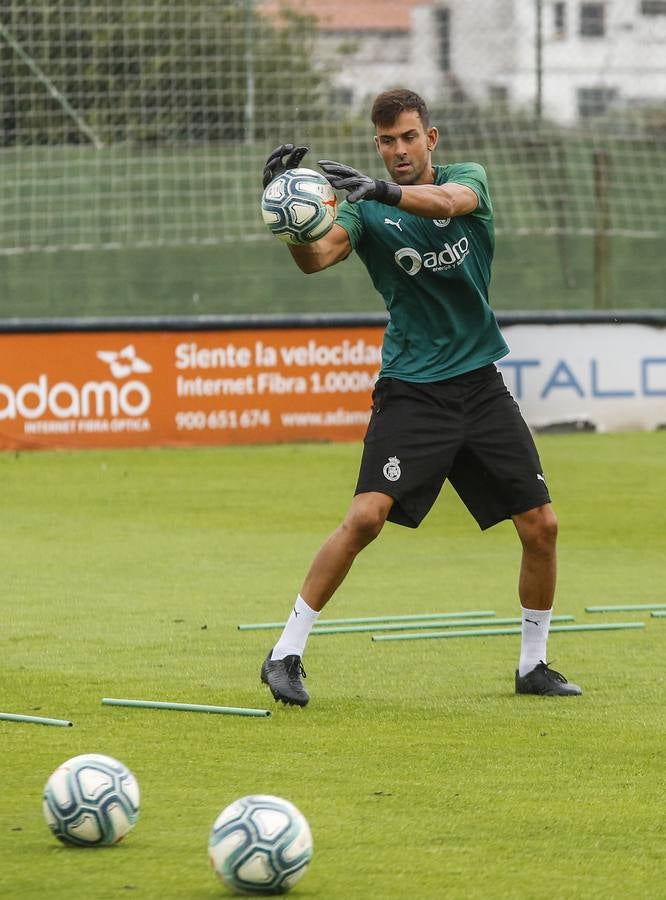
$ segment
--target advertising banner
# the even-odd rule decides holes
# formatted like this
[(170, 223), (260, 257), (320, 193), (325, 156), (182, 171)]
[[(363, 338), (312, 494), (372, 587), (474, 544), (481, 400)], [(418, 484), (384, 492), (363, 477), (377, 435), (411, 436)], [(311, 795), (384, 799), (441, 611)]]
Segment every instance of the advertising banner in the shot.
[(161, 332), (68, 332), (0, 335), (0, 449), (120, 447), (275, 443), (290, 441), (329, 441), (358, 439), (363, 436), (370, 412), (370, 397), (380, 365), (381, 328), (344, 328)]
[(511, 354), (498, 363), (508, 388), (518, 402), (528, 424), (535, 429), (564, 422), (587, 424), (598, 431), (637, 430), (666, 427), (666, 328), (631, 323), (607, 324), (509, 325), (502, 329), (511, 350)]
[[(175, 331), (89, 331), (0, 334), (0, 449), (73, 448), (253, 444), (298, 441), (345, 441), (362, 439), (369, 418), (371, 394), (380, 365), (383, 326), (266, 328)], [(498, 364), (529, 425), (535, 428), (576, 422), (597, 430), (650, 429), (666, 426), (666, 329), (646, 324), (516, 324), (502, 327), (512, 352)]]

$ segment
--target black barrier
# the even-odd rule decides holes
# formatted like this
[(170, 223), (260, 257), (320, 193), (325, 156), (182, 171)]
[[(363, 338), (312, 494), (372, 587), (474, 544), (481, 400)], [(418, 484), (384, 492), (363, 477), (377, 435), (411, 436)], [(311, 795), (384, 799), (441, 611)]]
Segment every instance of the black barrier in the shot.
[[(284, 314), (174, 316), (47, 318), (14, 318), (0, 319), (0, 333), (96, 332), (127, 331), (189, 331), (269, 329), (364, 327), (384, 326), (389, 319), (386, 313), (339, 314), (329, 313)], [(538, 312), (528, 311), (499, 312), (495, 314), (501, 327), (521, 325), (635, 324), (666, 328), (666, 310), (568, 310)]]

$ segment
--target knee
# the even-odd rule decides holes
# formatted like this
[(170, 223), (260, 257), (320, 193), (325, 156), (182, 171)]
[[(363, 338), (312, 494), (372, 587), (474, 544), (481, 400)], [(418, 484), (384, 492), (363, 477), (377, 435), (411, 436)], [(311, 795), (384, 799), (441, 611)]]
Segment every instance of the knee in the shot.
[(360, 549), (373, 541), (380, 534), (386, 519), (386, 514), (381, 508), (373, 504), (360, 504), (355, 506), (350, 510), (343, 523), (342, 527), (347, 533), (351, 541)]
[(543, 554), (554, 552), (558, 531), (558, 523), (556, 515), (549, 504), (529, 511), (516, 517), (516, 525), (520, 538), (525, 549), (531, 552)]

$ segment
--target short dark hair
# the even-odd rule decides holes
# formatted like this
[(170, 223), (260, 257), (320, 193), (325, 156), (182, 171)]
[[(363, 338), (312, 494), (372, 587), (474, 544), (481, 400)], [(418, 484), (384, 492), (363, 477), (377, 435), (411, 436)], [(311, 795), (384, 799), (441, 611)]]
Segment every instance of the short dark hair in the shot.
[(374, 101), (371, 112), (371, 119), (374, 126), (392, 126), (400, 114), (405, 111), (416, 111), (420, 117), (425, 128), (429, 128), (429, 113), (425, 101), (415, 92), (402, 88), (397, 88), (379, 94)]

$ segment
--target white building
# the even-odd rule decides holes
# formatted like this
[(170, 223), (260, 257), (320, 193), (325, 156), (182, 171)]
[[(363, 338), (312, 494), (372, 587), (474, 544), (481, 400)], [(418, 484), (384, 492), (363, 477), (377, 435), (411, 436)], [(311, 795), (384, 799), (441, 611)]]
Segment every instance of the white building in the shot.
[(488, 0), (481, 2), (450, 0), (416, 8), (412, 16), (414, 46), (420, 48), (420, 59), (437, 58), (439, 65), (431, 70), (442, 90), (457, 88), (477, 102), (492, 102), (503, 98), (511, 108), (537, 109), (539, 96), (544, 117), (565, 123), (606, 112), (614, 107), (666, 101), (666, 0), (602, 0), (595, 2), (576, 0)]
[(431, 100), (470, 99), (484, 104), (505, 101), (511, 109), (538, 110), (547, 118), (566, 123), (632, 104), (663, 103), (666, 99), (666, 0), (448, 0), (301, 0), (297, 8), (316, 14), (320, 25), (322, 58), (333, 72), (334, 98), (342, 106), (362, 107), (367, 98), (388, 87), (405, 84)]

